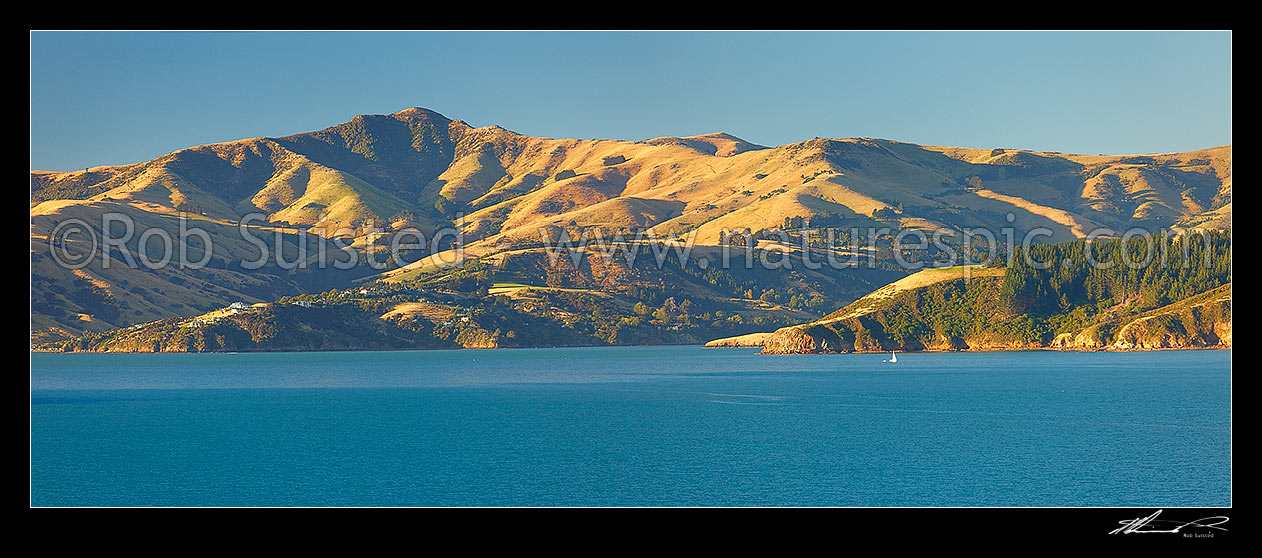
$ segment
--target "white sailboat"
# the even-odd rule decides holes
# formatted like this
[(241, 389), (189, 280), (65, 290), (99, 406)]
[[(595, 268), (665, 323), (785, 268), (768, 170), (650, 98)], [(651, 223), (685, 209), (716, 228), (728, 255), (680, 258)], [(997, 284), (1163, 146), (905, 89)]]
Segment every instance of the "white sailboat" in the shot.
[(896, 363), (897, 363), (897, 359), (896, 355), (892, 350), (891, 352), (891, 357), (892, 358), (883, 360), (883, 362)]

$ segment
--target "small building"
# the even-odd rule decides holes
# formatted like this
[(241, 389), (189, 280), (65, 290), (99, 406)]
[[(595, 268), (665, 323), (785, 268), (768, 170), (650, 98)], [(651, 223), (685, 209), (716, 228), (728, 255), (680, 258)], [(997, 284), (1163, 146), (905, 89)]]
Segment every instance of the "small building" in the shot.
[(250, 307), (245, 302), (237, 301), (230, 304), (228, 308), (232, 310), (244, 310)]

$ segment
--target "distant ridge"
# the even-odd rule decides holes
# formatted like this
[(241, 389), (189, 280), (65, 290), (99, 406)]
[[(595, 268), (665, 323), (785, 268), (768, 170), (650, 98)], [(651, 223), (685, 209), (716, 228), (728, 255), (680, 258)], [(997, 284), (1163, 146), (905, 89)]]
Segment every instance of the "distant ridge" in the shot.
[[(98, 222), (104, 213), (122, 213), (147, 226), (173, 227), (181, 213), (203, 221), (216, 237), (216, 263), (249, 259), (253, 247), (241, 241), (235, 225), (246, 215), (262, 214), (258, 227), (286, 227), (312, 234), (343, 237), (365, 247), (371, 226), (412, 226), (428, 234), (452, 226), (464, 232), (470, 254), (490, 254), (555, 233), (590, 230), (649, 234), (663, 239), (687, 237), (701, 245), (717, 245), (727, 231), (772, 231), (795, 222), (814, 226), (935, 230), (1014, 227), (1019, 233), (1042, 227), (1052, 232), (1046, 242), (1081, 238), (1096, 228), (1228, 228), (1231, 224), (1231, 145), (1161, 155), (1071, 155), (1015, 149), (980, 149), (928, 146), (871, 138), (813, 139), (768, 148), (723, 132), (637, 141), (532, 137), (492, 125), (477, 127), (420, 106), (382, 115), (361, 115), (321, 130), (279, 137), (252, 138), (181, 149), (146, 162), (67, 172), (30, 171), (32, 254), (48, 254), (52, 228), (69, 217)], [(34, 295), (51, 301), (33, 311), (34, 332), (78, 331), (192, 313), (195, 305), (259, 300), (334, 279), (273, 271), (265, 275), (218, 269), (199, 276), (148, 274), (89, 265), (74, 275), (46, 260), (33, 263)], [(99, 297), (129, 303), (126, 319), (92, 310), (97, 303), (57, 294), (50, 285), (77, 280), (100, 287)], [(137, 284), (153, 286), (155, 294), (136, 295)]]

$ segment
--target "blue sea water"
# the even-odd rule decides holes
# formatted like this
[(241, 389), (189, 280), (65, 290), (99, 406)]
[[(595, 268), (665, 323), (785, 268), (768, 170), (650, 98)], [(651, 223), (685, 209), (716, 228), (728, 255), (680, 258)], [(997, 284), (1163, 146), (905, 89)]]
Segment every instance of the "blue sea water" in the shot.
[(31, 354), (31, 505), (39, 506), (1227, 506), (1231, 505), (1231, 351), (1112, 352), (900, 353), (897, 365), (881, 362), (888, 354), (760, 356), (753, 350), (677, 346), (444, 351), (235, 354)]

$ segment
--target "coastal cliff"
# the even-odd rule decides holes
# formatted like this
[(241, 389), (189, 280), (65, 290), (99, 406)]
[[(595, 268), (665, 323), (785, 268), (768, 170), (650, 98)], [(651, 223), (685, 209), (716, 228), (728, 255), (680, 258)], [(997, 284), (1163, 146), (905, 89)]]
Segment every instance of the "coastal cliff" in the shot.
[(1150, 311), (1132, 319), (1106, 321), (1074, 332), (1058, 334), (1050, 345), (1054, 348), (1089, 350), (1136, 350), (1216, 347), (1231, 348), (1231, 285), (1228, 284), (1185, 300)]

